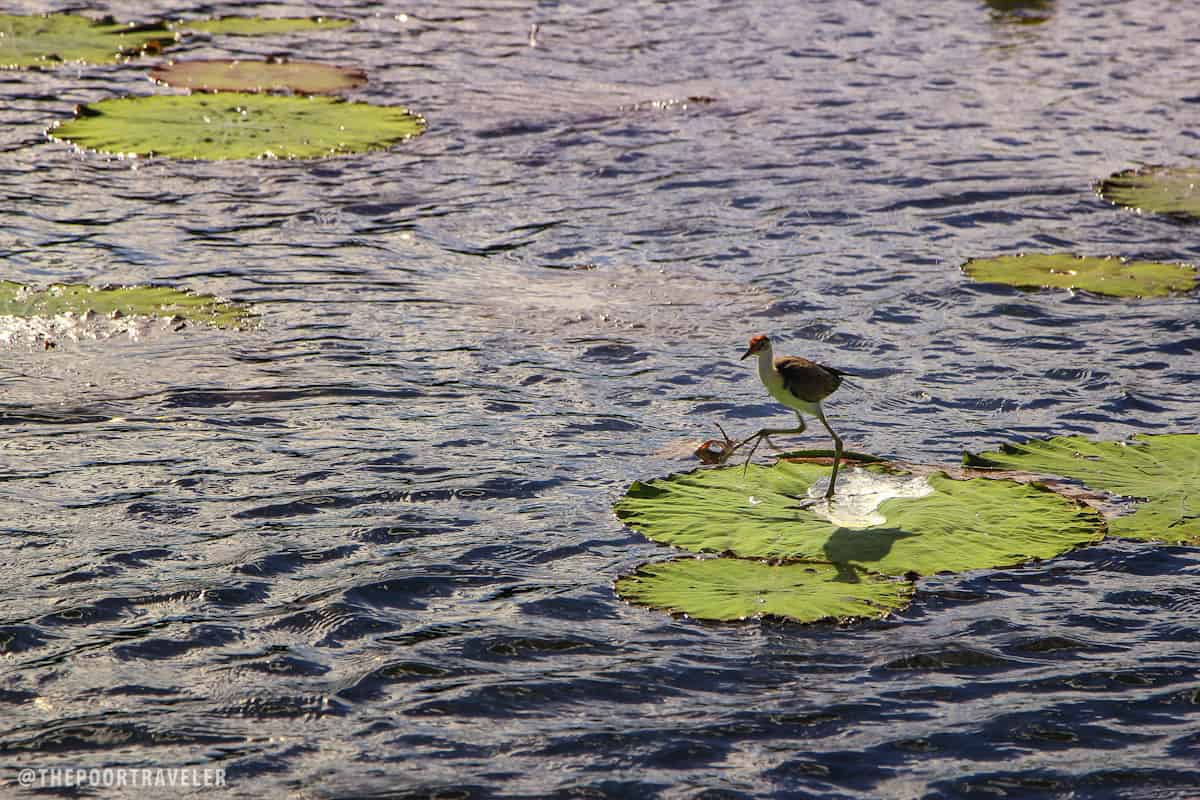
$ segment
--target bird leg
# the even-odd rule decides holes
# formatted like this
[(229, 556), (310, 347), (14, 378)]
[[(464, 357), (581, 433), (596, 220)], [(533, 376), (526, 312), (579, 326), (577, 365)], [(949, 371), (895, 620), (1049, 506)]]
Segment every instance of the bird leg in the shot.
[(776, 429), (764, 428), (736, 445), (730, 452), (731, 453), (752, 440), (754, 441), (743, 467), (743, 475), (745, 475), (754, 453), (762, 441), (773, 435), (790, 435), (803, 433), (807, 428), (802, 416), (797, 412), (798, 427), (791, 429)]
[(834, 440), (835, 450), (829, 485), (825, 495), (825, 499), (831, 499), (834, 494), (836, 481), (838, 473), (840, 461), (843, 453), (843, 443), (840, 437), (833, 431), (825, 417), (819, 405), (817, 407), (817, 416), (831, 436)]

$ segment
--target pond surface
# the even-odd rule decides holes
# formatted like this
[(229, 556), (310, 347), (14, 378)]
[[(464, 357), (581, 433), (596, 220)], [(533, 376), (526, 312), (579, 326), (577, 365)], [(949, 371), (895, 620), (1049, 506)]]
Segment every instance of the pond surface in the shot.
[[(1078, 432), (1102, 438), (1200, 428), (1200, 307), (1195, 296), (1135, 302), (971, 284), (958, 269), (967, 258), (1023, 250), (1200, 261), (1197, 229), (1113, 208), (1090, 192), (1093, 181), (1138, 163), (1188, 163), (1199, 155), (1195, 74), (1200, 7), (1168, 0), (1063, 2), (1041, 26), (998, 22), (983, 2), (656, 3), (213, 4), (206, 13), (338, 13), (359, 23), (317, 36), (194, 40), (177, 57), (292, 55), (365, 67), (372, 81), (356, 98), (408, 106), (429, 118), (428, 133), (389, 152), (317, 162), (201, 163), (104, 159), (44, 140), (43, 129), (81, 102), (155, 90), (138, 65), (0, 73), (0, 253), (4, 278), (25, 282), (170, 283), (257, 304), (262, 327), (243, 333), (192, 328), (105, 340), (5, 343), (0, 375), (4, 768), (62, 766), (223, 766), (231, 797), (1078, 797), (1187, 798), (1200, 791), (1200, 550), (1115, 541), (1045, 563), (923, 581), (913, 608), (885, 622), (846, 628), (767, 622), (706, 625), (625, 604), (611, 590), (615, 577), (671, 552), (623, 529), (609, 508), (630, 481), (695, 467), (686, 443), (791, 420), (738, 359), (752, 333), (772, 333), (780, 350), (872, 376), (826, 403), (847, 448), (915, 461), (944, 461), (1015, 438)], [(145, 2), (145, 18), (179, 14), (179, 5)]]

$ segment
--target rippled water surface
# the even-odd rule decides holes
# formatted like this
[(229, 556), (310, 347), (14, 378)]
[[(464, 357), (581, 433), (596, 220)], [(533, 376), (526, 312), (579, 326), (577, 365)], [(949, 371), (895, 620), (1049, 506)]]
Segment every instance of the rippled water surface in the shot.
[[(319, 162), (200, 163), (108, 160), (44, 140), (43, 129), (81, 102), (155, 90), (137, 65), (0, 73), (0, 277), (27, 282), (167, 282), (257, 304), (257, 331), (152, 331), (138, 338), (6, 344), (0, 364), (3, 780), (23, 766), (220, 766), (232, 797), (1071, 797), (1186, 798), (1200, 794), (1200, 556), (1196, 550), (1116, 541), (1035, 566), (925, 580), (911, 609), (887, 622), (844, 628), (765, 622), (705, 625), (624, 604), (611, 591), (615, 577), (668, 552), (621, 527), (609, 508), (630, 481), (693, 467), (684, 443), (788, 420), (738, 357), (751, 333), (772, 332), (780, 349), (876, 377), (826, 404), (851, 449), (939, 462), (1013, 438), (1075, 432), (1104, 437), (1198, 429), (1200, 312), (1195, 296), (1128, 302), (969, 284), (957, 267), (969, 257), (1028, 249), (1197, 261), (1197, 229), (1112, 208), (1089, 191), (1093, 180), (1138, 163), (1181, 163), (1198, 157), (1196, 63), (1200, 10), (1189, 2), (1061, 2), (1044, 25), (1005, 24), (983, 2), (873, 2), (211, 5), (203, 13), (337, 13), (358, 24), (312, 38), (194, 40), (180, 57), (294, 55), (364, 66), (372, 77), (359, 99), (407, 105), (429, 118), (429, 133), (391, 151)], [(137, 5), (146, 19), (183, 10), (158, 0)]]

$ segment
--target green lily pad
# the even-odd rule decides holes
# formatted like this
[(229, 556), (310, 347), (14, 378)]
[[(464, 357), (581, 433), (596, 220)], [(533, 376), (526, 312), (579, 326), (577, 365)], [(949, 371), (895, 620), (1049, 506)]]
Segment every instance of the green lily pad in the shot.
[(171, 86), (198, 91), (240, 91), (244, 92), (291, 91), (302, 94), (332, 94), (360, 87), (367, 82), (367, 74), (360, 69), (303, 61), (275, 61), (215, 59), (173, 62), (150, 70), (149, 75), (152, 79)]
[(1096, 192), (1111, 203), (1129, 208), (1139, 213), (1154, 213), (1166, 215), (1184, 221), (1194, 221), (1200, 217), (1200, 167), (1147, 166), (1143, 168), (1127, 170), (1115, 174), (1097, 184)]
[(965, 455), (964, 460), (969, 466), (1009, 468), (1076, 479), (1089, 487), (1125, 497), (1146, 499), (1132, 513), (1109, 520), (1111, 535), (1142, 540), (1161, 540), (1174, 543), (1200, 544), (1200, 434), (1172, 434), (1152, 435), (1138, 434), (1131, 442), (1094, 442), (1080, 436), (1062, 437), (1004, 446), (1001, 451)]
[(986, 4), (990, 9), (992, 20), (996, 22), (1025, 25), (1038, 24), (1044, 23), (1053, 17), (1055, 6), (1055, 0), (985, 0)]
[(969, 260), (963, 267), (964, 272), (977, 281), (1006, 284), (1024, 289), (1067, 288), (1120, 297), (1159, 297), (1195, 289), (1198, 271), (1190, 265), (1099, 257), (1083, 257), (1065, 253), (1039, 254), (1034, 253)]
[(238, 35), (245, 36), (266, 35), (345, 28), (351, 25), (353, 21), (345, 19), (316, 17), (310, 18), (271, 18), (228, 16), (214, 19), (180, 20), (172, 24), (172, 28), (218, 35)]
[(312, 158), (382, 149), (423, 132), (425, 120), (398, 106), (377, 106), (325, 97), (306, 97), (240, 93), (178, 95), (113, 98), (77, 108), (77, 117), (48, 131), (50, 137), (98, 151), (123, 155), (159, 155), (167, 157), (218, 160), (271, 157), (282, 158)]
[(113, 63), (135, 55), (147, 49), (160, 49), (175, 41), (175, 34), (162, 25), (140, 25), (119, 24), (110, 18), (97, 21), (75, 14), (55, 14), (27, 16), (0, 14), (0, 68), (53, 67), (66, 62)]
[(13, 281), (0, 281), (0, 316), (29, 318), (34, 317), (51, 317), (63, 314), (113, 316), (176, 317), (221, 328), (242, 327), (252, 318), (249, 309), (243, 305), (221, 301), (210, 295), (197, 294), (164, 286), (141, 286), (97, 288), (80, 284), (60, 284), (37, 290)]
[[(751, 465), (743, 478), (742, 467), (703, 469), (631, 486), (614, 508), (623, 522), (652, 540), (697, 552), (731, 553), (746, 558), (808, 559), (847, 564), (890, 575), (923, 574), (1015, 565), (1034, 559), (1047, 559), (1103, 537), (1103, 521), (1097, 512), (1079, 506), (1041, 486), (991, 479), (953, 480), (940, 474), (924, 478), (905, 477), (874, 467), (847, 469), (839, 479), (839, 492), (832, 507), (812, 501), (807, 492), (828, 475), (829, 467), (782, 461), (770, 467)], [(869, 514), (854, 506), (859, 496), (880, 502)]]
[(705, 559), (684, 558), (642, 566), (636, 573), (618, 579), (615, 590), (628, 601), (702, 619), (728, 621), (764, 616), (784, 617), (805, 623), (831, 619), (882, 618), (909, 605), (914, 589), (912, 582), (893, 579), (823, 563), (796, 563), (777, 565), (741, 559), (719, 558)]

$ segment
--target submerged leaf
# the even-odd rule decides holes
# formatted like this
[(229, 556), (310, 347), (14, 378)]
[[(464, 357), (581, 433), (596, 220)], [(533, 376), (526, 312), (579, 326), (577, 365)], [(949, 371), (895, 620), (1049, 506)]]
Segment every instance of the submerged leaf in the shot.
[(311, 18), (271, 18), (229, 16), (213, 19), (179, 20), (171, 26), (176, 29), (209, 33), (216, 35), (264, 35), (343, 28), (352, 24), (351, 20), (344, 19), (315, 17)]
[[(703, 469), (645, 483), (634, 483), (614, 508), (623, 522), (652, 540), (699, 552), (729, 552), (743, 557), (805, 559), (851, 564), (891, 575), (922, 574), (1014, 565), (1036, 558), (1049, 558), (1103, 537), (1101, 516), (1040, 487), (990, 479), (952, 480), (942, 475), (929, 476), (927, 496), (912, 496), (913, 492), (876, 487), (870, 491), (883, 500), (872, 517), (855, 507), (844, 483), (832, 507), (833, 512), (807, 495), (829, 473), (828, 467), (782, 461), (770, 467), (751, 465), (744, 478), (741, 467)], [(914, 479), (871, 468), (847, 471), (843, 481), (860, 472), (876, 483), (905, 485)], [(854, 517), (841, 516), (847, 506)], [(854, 495), (867, 493), (857, 487)]]
[(166, 95), (109, 99), (79, 108), (76, 118), (49, 130), (50, 137), (106, 153), (218, 160), (268, 157), (287, 158), (312, 158), (385, 148), (424, 131), (425, 120), (399, 106), (383, 107), (325, 97), (305, 97), (236, 93), (222, 93), (181, 96)]
[(1138, 434), (1131, 442), (1094, 442), (1080, 436), (1060, 437), (1005, 446), (1002, 451), (968, 455), (964, 458), (970, 466), (1011, 468), (1072, 478), (1090, 487), (1121, 496), (1146, 500), (1133, 513), (1110, 520), (1109, 529), (1112, 535), (1136, 539), (1200, 544), (1200, 434), (1172, 434), (1154, 435)]
[(213, 59), (174, 62), (152, 69), (149, 74), (152, 79), (171, 86), (198, 91), (241, 91), (245, 92), (290, 91), (302, 94), (331, 94), (356, 88), (366, 83), (366, 73), (360, 69), (303, 61), (276, 61)]
[(1084, 257), (1063, 253), (1039, 254), (1033, 253), (969, 260), (963, 267), (964, 272), (977, 281), (1005, 284), (1025, 289), (1052, 288), (1067, 288), (1120, 297), (1145, 297), (1166, 296), (1173, 292), (1190, 291), (1196, 287), (1197, 271), (1193, 266), (1161, 262), (1129, 261), (1117, 258)]
[(82, 315), (86, 314), (140, 316), (167, 318), (177, 317), (218, 327), (238, 327), (246, 323), (251, 315), (247, 306), (221, 301), (211, 295), (197, 294), (164, 286), (143, 286), (100, 288), (79, 284), (57, 284), (44, 289), (34, 289), (16, 282), (0, 281), (0, 316), (21, 317), (49, 317), (66, 314)]
[(777, 565), (741, 559), (719, 558), (707, 559), (684, 558), (642, 566), (635, 574), (620, 578), (616, 584), (617, 593), (628, 601), (687, 615), (699, 619), (730, 621), (761, 616), (783, 617), (803, 622), (814, 622), (827, 619), (882, 618), (909, 605), (914, 591), (912, 583), (871, 574), (853, 568), (822, 563), (797, 563)]
[(1158, 213), (1189, 221), (1200, 219), (1200, 167), (1149, 166), (1119, 172), (1100, 182), (1096, 188), (1097, 193), (1111, 203), (1127, 207), (1138, 212)]
[(117, 23), (110, 19), (98, 21), (74, 14), (22, 15), (0, 14), (0, 68), (53, 67), (66, 62), (111, 63), (136, 54), (147, 48), (162, 48), (175, 40), (175, 34), (161, 25), (136, 26)]

